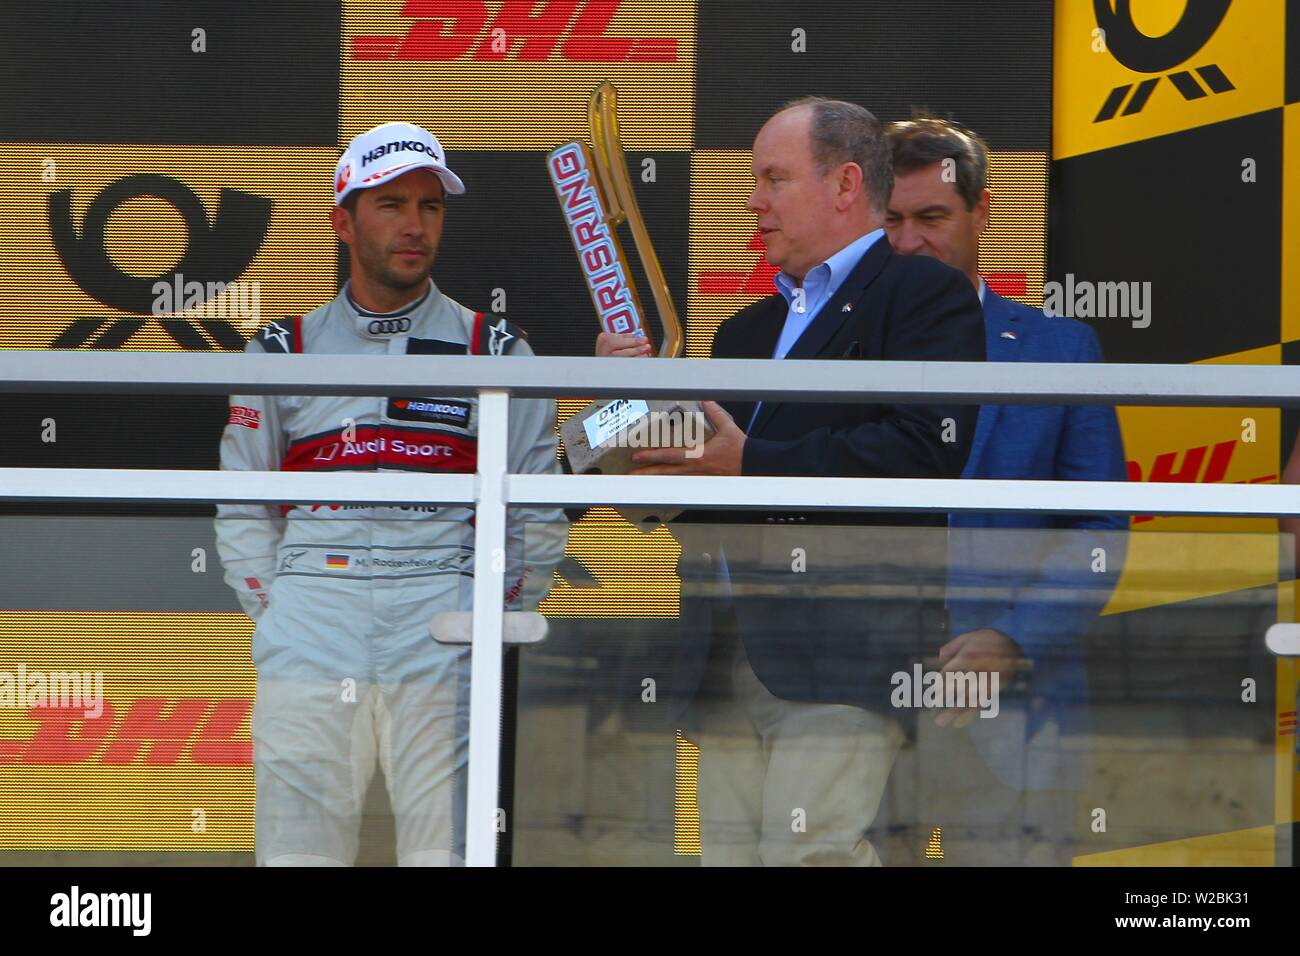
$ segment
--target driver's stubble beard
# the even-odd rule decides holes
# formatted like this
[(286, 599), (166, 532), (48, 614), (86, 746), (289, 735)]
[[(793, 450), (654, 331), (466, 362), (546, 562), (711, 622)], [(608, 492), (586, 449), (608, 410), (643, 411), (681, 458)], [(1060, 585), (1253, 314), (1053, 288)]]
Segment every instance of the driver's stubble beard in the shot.
[(387, 260), (387, 250), (382, 246), (368, 237), (361, 228), (354, 224), (355, 249), (358, 260), (368, 278), (374, 282), (396, 292), (406, 292), (419, 289), (429, 278), (431, 267), (422, 271), (411, 280), (407, 280), (395, 273), (389, 266)]

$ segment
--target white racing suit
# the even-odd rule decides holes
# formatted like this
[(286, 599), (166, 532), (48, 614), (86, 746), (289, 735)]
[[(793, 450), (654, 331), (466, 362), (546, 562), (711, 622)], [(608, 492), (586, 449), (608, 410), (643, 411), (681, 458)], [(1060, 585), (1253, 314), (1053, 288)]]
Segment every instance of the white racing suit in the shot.
[[(433, 613), (472, 609), (473, 510), (465, 507), (346, 507), (323, 503), (306, 506), (219, 506), (215, 530), (226, 579), (257, 624), (252, 643), (258, 690), (252, 725), (256, 787), (256, 856), (260, 865), (351, 865), (358, 851), (360, 814), (377, 758), (383, 768), (396, 821), (400, 865), (453, 865), (463, 860), (463, 791), (467, 749), (469, 649), (435, 643), (428, 630)], [(439, 396), (433, 384), (419, 397), (234, 396), (221, 444), (222, 469), (475, 472), (477, 460), (477, 399)], [(520, 330), (498, 317), (474, 313), (443, 295), (431, 282), (425, 297), (396, 313), (379, 315), (356, 308), (344, 289), (331, 303), (303, 317), (270, 323), (249, 342), (247, 352), (374, 354), (532, 354)], [(545, 593), (565, 545), (561, 510), (511, 509), (506, 564), (507, 608), (532, 608)], [(507, 457), (511, 472), (556, 473), (555, 407), (548, 400), (511, 400)]]

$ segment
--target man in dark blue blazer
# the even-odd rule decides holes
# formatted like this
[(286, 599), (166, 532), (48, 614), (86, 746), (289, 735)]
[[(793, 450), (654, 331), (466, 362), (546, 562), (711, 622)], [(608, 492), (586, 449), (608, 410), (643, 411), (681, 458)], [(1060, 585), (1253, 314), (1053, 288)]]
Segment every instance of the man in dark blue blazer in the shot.
[[(918, 568), (943, 565), (944, 515), (695, 512), (673, 524), (682, 546), (682, 639), (673, 679), (673, 700), (685, 712), (687, 734), (700, 745), (701, 833), (705, 865), (874, 864), (879, 860), (867, 836), (909, 716), (891, 705), (891, 676), (910, 665), (909, 651), (937, 652), (944, 633), (914, 584)], [(769, 262), (779, 267), (775, 294), (734, 314), (716, 333), (713, 358), (861, 360), (864, 377), (881, 360), (981, 361), (985, 348), (977, 293), (959, 272), (939, 262), (894, 254), (881, 228), (893, 178), (882, 128), (873, 115), (855, 104), (810, 98), (779, 111), (760, 129), (753, 148), (755, 187), (746, 206), (755, 213)], [(747, 401), (704, 405), (717, 431), (696, 458), (679, 449), (637, 451), (638, 474), (679, 474), (953, 478), (960, 476), (973, 438), (977, 409), (969, 405), (850, 402), (821, 404)], [(597, 354), (637, 356), (649, 351), (630, 336), (601, 335)], [(869, 595), (901, 591), (907, 596), (882, 604)], [(909, 525), (896, 533), (870, 525)]]
[[(923, 725), (917, 754), (926, 767), (918, 801), (931, 817), (919, 824), (945, 827), (946, 862), (1069, 862), (1073, 834), (1080, 821), (1073, 811), (1073, 793), (1083, 785), (1088, 727), (1081, 638), (1107, 602), (1120, 568), (1128, 517), (960, 514), (950, 517), (949, 622), (954, 637), (939, 652), (944, 669), (998, 671), (1004, 692), (998, 720), (941, 712), (932, 726)], [(987, 149), (978, 136), (947, 121), (924, 116), (890, 125), (888, 133), (896, 174), (886, 221), (890, 241), (900, 253), (936, 258), (962, 271), (980, 291), (989, 362), (1103, 362), (1097, 336), (1088, 325), (1007, 300), (988, 289), (978, 272), (979, 239), (988, 222)], [(963, 478), (1125, 481), (1125, 460), (1116, 414), (1110, 406), (982, 406)], [(968, 839), (954, 850), (954, 828)], [(1026, 842), (1023, 834), (1036, 830), (1042, 839)], [(984, 766), (968, 766), (977, 752)]]

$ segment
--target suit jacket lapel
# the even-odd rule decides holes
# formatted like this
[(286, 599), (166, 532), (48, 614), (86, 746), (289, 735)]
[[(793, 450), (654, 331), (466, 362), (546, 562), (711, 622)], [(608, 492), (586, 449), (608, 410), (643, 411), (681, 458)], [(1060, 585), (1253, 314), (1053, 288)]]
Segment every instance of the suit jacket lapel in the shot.
[[(874, 242), (786, 355), (787, 359), (807, 359), (819, 357), (825, 346), (852, 316), (862, 292), (879, 273), (888, 259), (893, 254), (886, 238), (882, 236)], [(849, 311), (845, 311), (845, 306), (850, 306)]]
[[(882, 270), (885, 263), (893, 253), (886, 238), (882, 235), (871, 246), (786, 355), (785, 359), (809, 359), (819, 357), (826, 344), (832, 340), (846, 322), (851, 319), (864, 291)], [(750, 433), (758, 434), (780, 406), (780, 402), (763, 402)], [(780, 325), (767, 354), (771, 355), (780, 333)], [(737, 418), (737, 422), (744, 428), (744, 419)]]
[[(727, 354), (715, 354), (715, 358), (772, 358), (789, 309), (782, 295), (775, 295), (765, 302), (743, 329), (737, 330), (738, 340), (726, 350)], [(739, 426), (744, 429), (752, 416), (756, 399), (721, 403), (726, 411), (731, 414)]]
[(989, 290), (985, 296), (984, 310), (986, 333), (986, 360), (993, 362), (1010, 362), (1019, 360), (1026, 330), (1006, 301)]
[[(1010, 362), (1020, 360), (1021, 339), (1025, 331), (1003, 299), (991, 291), (986, 289), (983, 310), (985, 319), (986, 339), (986, 360), (993, 362)], [(971, 450), (963, 474), (968, 477), (974, 474), (1002, 409), (1002, 405), (983, 405), (980, 410)]]

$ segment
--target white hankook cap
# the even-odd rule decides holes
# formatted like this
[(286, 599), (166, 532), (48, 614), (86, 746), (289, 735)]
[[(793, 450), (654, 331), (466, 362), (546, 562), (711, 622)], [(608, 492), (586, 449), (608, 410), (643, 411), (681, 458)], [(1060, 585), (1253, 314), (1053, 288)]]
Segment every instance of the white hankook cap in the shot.
[(436, 137), (423, 128), (404, 122), (388, 122), (360, 134), (352, 140), (336, 166), (335, 179), (335, 201), (337, 206), (353, 190), (377, 186), (414, 169), (422, 167), (432, 169), (440, 178), (448, 194), (462, 194), (466, 191), (463, 183), (446, 165), (444, 152)]

